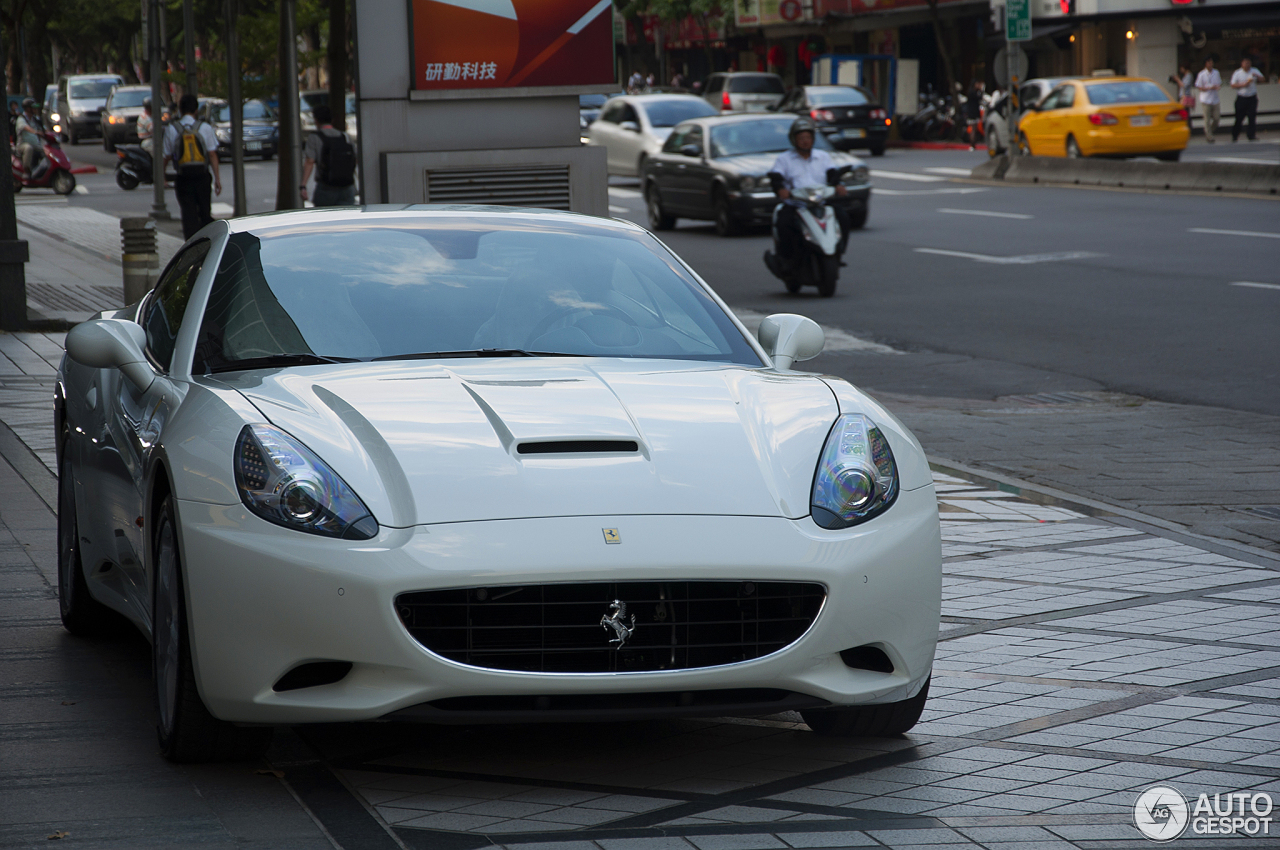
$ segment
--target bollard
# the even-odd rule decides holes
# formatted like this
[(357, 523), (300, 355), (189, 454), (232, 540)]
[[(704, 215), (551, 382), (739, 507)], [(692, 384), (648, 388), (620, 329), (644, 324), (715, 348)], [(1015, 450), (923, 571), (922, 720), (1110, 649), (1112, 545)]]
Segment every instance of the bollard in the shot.
[(142, 217), (121, 218), (124, 304), (136, 304), (154, 285), (159, 273), (159, 259), (157, 250), (156, 225), (153, 219)]

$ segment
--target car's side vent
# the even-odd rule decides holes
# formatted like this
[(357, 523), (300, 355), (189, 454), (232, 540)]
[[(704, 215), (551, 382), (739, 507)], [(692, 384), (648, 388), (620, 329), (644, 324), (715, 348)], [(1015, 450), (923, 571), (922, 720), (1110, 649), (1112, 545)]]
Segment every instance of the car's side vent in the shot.
[(881, 648), (868, 645), (843, 650), (839, 654), (843, 662), (850, 668), (885, 673), (892, 673), (895, 668), (893, 662)]
[(353, 668), (352, 662), (325, 661), (306, 663), (293, 668), (278, 680), (273, 686), (273, 691), (282, 692), (336, 683), (344, 678)]
[(425, 202), (435, 204), (472, 204), (518, 206), (570, 210), (570, 190), (569, 166), (565, 164), (521, 167), (451, 169), (427, 169), (425, 184)]
[(634, 453), (638, 451), (638, 445), (635, 441), (619, 440), (564, 440), (558, 441), (523, 442), (518, 445), (517, 450), (518, 454), (571, 454), (594, 453)]

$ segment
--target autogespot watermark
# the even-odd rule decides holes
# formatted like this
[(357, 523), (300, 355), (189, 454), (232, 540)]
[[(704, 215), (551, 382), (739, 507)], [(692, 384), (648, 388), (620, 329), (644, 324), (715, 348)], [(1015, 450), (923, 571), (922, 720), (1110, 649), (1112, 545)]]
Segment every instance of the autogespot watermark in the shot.
[(1170, 841), (1179, 837), (1189, 828), (1196, 836), (1269, 835), (1273, 802), (1270, 794), (1247, 792), (1200, 794), (1192, 807), (1179, 791), (1167, 786), (1155, 786), (1141, 793), (1134, 805), (1134, 823), (1145, 837), (1160, 842)]

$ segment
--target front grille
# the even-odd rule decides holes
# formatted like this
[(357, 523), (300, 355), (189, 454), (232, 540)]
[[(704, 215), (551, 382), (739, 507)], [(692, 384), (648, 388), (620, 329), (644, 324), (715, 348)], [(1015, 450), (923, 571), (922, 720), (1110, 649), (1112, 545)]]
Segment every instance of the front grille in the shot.
[[(665, 671), (710, 667), (751, 660), (777, 652), (799, 639), (813, 623), (826, 597), (823, 586), (812, 583), (736, 581), (673, 581), (665, 582), (612, 582), (485, 587), (405, 593), (396, 598), (397, 613), (413, 638), (430, 651), (449, 660), (481, 668), (529, 672), (582, 673)], [(615, 614), (614, 600), (626, 604), (621, 624), (633, 630), (620, 649), (609, 643), (619, 632), (601, 620)]]

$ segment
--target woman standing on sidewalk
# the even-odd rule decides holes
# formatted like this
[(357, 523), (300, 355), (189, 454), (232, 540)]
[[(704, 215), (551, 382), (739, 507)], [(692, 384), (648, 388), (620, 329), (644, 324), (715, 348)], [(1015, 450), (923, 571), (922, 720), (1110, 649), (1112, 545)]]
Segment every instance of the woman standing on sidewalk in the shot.
[(1191, 130), (1192, 114), (1195, 102), (1195, 79), (1188, 66), (1180, 65), (1176, 76), (1171, 74), (1168, 81), (1173, 83), (1177, 89), (1177, 96), (1180, 103), (1187, 113), (1187, 127)]

